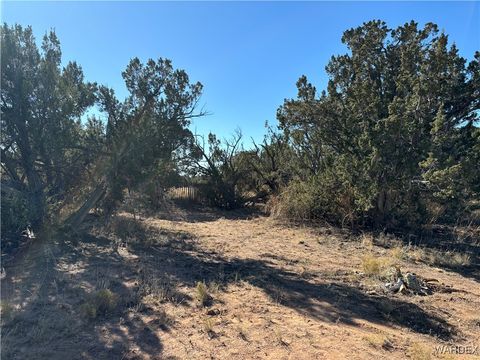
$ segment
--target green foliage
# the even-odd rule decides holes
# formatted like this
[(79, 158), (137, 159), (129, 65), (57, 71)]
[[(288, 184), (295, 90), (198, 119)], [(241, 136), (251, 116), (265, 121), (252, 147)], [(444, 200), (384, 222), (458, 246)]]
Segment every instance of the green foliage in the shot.
[(367, 224), (384, 227), (415, 226), (426, 223), (433, 204), (442, 204), (446, 209), (443, 220), (461, 216), (478, 194), (479, 129), (479, 53), (467, 67), (465, 59), (461, 58), (455, 45), (448, 47), (448, 37), (433, 24), (428, 24), (421, 30), (414, 21), (390, 30), (382, 21), (372, 21), (344, 33), (342, 41), (350, 49), (348, 54), (332, 57), (326, 69), (330, 78), (327, 91), (318, 96), (315, 89), (303, 75), (297, 83), (298, 95), (296, 99), (286, 100), (277, 113), (280, 126), (294, 153), (290, 162), (297, 169), (295, 178), (281, 193), (280, 204), (287, 216), (326, 217), (338, 223)]
[[(45, 35), (40, 49), (38, 49), (31, 28), (22, 28), (19, 24), (9, 28), (6, 24), (1, 27), (1, 132), (2, 190), (19, 192), (17, 198), (23, 203), (18, 222), (24, 221), (24, 216), (35, 227), (39, 227), (48, 215), (47, 208), (51, 202), (62, 201), (66, 194), (77, 182), (79, 177), (92, 160), (95, 148), (91, 148), (88, 140), (92, 137), (91, 131), (93, 123), (82, 125), (80, 119), (95, 100), (94, 92), (96, 85), (84, 82), (82, 68), (73, 61), (62, 67), (60, 44), (53, 30)], [(7, 194), (8, 200), (1, 207), (17, 206), (19, 201), (11, 201), (13, 197)], [(3, 228), (8, 234), (16, 225), (11, 227)], [(5, 208), (7, 215), (11, 210)]]
[[(80, 223), (91, 208), (101, 206), (107, 215), (122, 201), (126, 189), (134, 190), (155, 179), (157, 182), (170, 179), (177, 173), (177, 158), (191, 137), (188, 126), (191, 119), (202, 114), (194, 111), (202, 90), (201, 83), (191, 83), (185, 71), (174, 69), (169, 59), (148, 60), (144, 65), (135, 57), (122, 74), (130, 95), (123, 101), (118, 100), (111, 89), (84, 81), (82, 69), (77, 63), (71, 62), (62, 67), (60, 43), (53, 31), (45, 35), (40, 49), (38, 49), (31, 28), (18, 25), (11, 27), (5, 24), (1, 30), (1, 127), (2, 193), (17, 191), (20, 195), (4, 195), (9, 198), (1, 206), (7, 215), (23, 203), (17, 224), (7, 217), (3, 223), (2, 236), (15, 231), (26, 222), (38, 229), (47, 218), (55, 219), (65, 203), (75, 205), (81, 192), (89, 194), (86, 202), (69, 220)], [(94, 117), (85, 117), (86, 111), (95, 103), (107, 116), (106, 124)]]
[(192, 136), (188, 128), (191, 119), (203, 115), (194, 111), (203, 87), (200, 83), (190, 83), (188, 76), (183, 70), (174, 69), (170, 60), (160, 58), (156, 61), (151, 59), (143, 65), (138, 58), (133, 58), (122, 75), (130, 95), (122, 102), (115, 97), (114, 90), (99, 86), (98, 97), (101, 108), (108, 116), (106, 131), (106, 147), (108, 151), (103, 158), (104, 165), (97, 176), (98, 185), (90, 194), (84, 204), (69, 220), (73, 224), (81, 222), (87, 211), (102, 200), (101, 205), (107, 214), (111, 213), (124, 199), (125, 190), (135, 190), (145, 186), (148, 182), (171, 178), (177, 171), (177, 157), (186, 147)]
[(118, 300), (117, 296), (108, 289), (102, 289), (97, 291), (93, 294), (90, 297), (85, 303), (81, 305), (80, 310), (83, 316), (90, 319), (94, 319), (101, 315), (105, 315), (109, 314), (114, 311), (117, 305)]
[(214, 134), (210, 133), (207, 140), (200, 136), (196, 136), (190, 144), (190, 156), (191, 162), (187, 165), (193, 175), (199, 179), (201, 184), (200, 189), (203, 195), (211, 205), (217, 206), (222, 208), (231, 209), (242, 205), (242, 195), (239, 190), (238, 185), (240, 181), (245, 175), (244, 159), (240, 156), (242, 147), (241, 143), (242, 135), (238, 130), (231, 139), (219, 140)]

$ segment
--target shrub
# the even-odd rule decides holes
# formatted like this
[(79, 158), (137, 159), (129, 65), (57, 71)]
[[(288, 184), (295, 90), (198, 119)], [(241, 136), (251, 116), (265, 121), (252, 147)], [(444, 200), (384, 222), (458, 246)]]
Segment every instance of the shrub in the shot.
[(91, 295), (88, 301), (81, 306), (81, 311), (86, 318), (94, 319), (101, 315), (106, 315), (114, 311), (117, 305), (117, 296), (108, 289), (102, 289), (97, 291)]

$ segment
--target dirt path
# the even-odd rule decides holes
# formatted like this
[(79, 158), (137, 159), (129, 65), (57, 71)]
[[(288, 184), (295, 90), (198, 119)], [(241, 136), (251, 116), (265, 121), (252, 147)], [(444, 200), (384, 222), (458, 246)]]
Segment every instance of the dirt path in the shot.
[[(207, 358), (260, 359), (369, 359), (373, 358), (404, 359), (450, 358), (445, 354), (434, 354), (437, 346), (456, 345), (473, 347), (480, 345), (480, 286), (477, 279), (417, 262), (397, 260), (401, 268), (437, 280), (441, 287), (430, 296), (385, 295), (376, 289), (379, 282), (362, 275), (362, 256), (369, 254), (375, 257), (388, 256), (389, 250), (379, 246), (366, 247), (356, 240), (326, 228), (313, 230), (302, 227), (288, 228), (256, 213), (191, 211), (133, 221), (130, 215), (122, 214), (110, 227), (112, 232), (94, 230), (80, 239), (58, 239), (38, 246), (7, 270), (8, 278), (2, 284), (2, 359), (203, 359)], [(115, 298), (115, 307), (88, 319), (84, 308), (103, 289), (109, 289)], [(207, 284), (206, 306), (199, 306), (198, 281)], [(462, 359), (479, 357), (480, 348), (477, 355), (457, 355)]]

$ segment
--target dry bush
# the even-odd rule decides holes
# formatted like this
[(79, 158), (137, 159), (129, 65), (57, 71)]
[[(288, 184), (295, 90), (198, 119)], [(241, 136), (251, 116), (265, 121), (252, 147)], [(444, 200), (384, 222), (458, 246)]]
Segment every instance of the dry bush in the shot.
[(315, 205), (316, 203), (314, 194), (307, 189), (307, 184), (303, 183), (294, 183), (284, 189), (278, 196), (272, 196), (267, 203), (266, 210), (274, 217), (282, 219), (295, 221), (302, 220), (312, 219), (315, 212)]

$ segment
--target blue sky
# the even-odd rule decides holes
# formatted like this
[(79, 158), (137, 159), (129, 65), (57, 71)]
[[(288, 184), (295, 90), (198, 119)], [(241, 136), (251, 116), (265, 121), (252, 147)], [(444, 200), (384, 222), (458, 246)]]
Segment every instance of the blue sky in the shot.
[(468, 59), (472, 58), (475, 50), (480, 50), (480, 2), (222, 2), (2, 2), (1, 10), (2, 23), (32, 25), (38, 41), (49, 28), (54, 28), (61, 41), (64, 61), (75, 60), (82, 66), (87, 79), (113, 87), (121, 98), (127, 94), (120, 75), (131, 58), (136, 56), (142, 59), (164, 57), (172, 59), (174, 66), (185, 69), (192, 80), (202, 82), (205, 88), (201, 103), (212, 115), (196, 120), (192, 127), (200, 133), (214, 132), (226, 137), (237, 128), (241, 128), (247, 140), (252, 136), (257, 142), (263, 138), (265, 120), (274, 125), (276, 110), (283, 100), (296, 95), (295, 81), (305, 73), (319, 90), (325, 88), (327, 80), (324, 69), (331, 55), (347, 52), (340, 40), (343, 31), (372, 19), (382, 19), (392, 28), (413, 19), (421, 24), (431, 21), (437, 23), (458, 46), (462, 55)]

